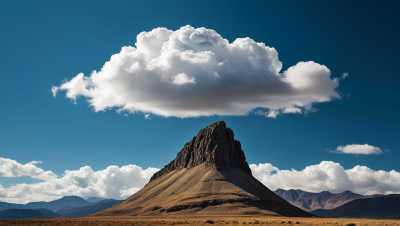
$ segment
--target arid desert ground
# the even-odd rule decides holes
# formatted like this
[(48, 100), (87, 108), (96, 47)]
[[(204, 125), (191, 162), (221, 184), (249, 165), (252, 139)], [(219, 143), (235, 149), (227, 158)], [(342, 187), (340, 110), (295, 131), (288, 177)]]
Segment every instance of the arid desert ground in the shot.
[(320, 225), (352, 225), (363, 226), (372, 225), (389, 226), (400, 225), (400, 220), (383, 220), (361, 219), (329, 218), (303, 218), (281, 217), (239, 216), (188, 216), (186, 217), (151, 218), (116, 217), (93, 217), (71, 218), (36, 219), (14, 220), (1, 220), (0, 225), (21, 225), (42, 226), (65, 225), (76, 226), (80, 225), (113, 226), (131, 226), (136, 225), (141, 226), (164, 225), (255, 225)]

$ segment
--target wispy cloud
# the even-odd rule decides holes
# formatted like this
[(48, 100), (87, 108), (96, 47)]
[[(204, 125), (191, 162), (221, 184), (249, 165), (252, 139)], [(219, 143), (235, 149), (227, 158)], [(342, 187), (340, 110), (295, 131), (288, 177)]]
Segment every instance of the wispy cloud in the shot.
[(382, 154), (383, 152), (380, 148), (376, 147), (366, 144), (362, 145), (358, 144), (350, 144), (352, 145), (338, 146), (334, 152), (334, 150), (330, 150), (330, 152), (334, 153), (343, 154), (353, 154), (358, 155), (356, 154), (373, 155)]
[(340, 80), (343, 80), (349, 76), (348, 72), (345, 72), (345, 74), (344, 72), (340, 78)]

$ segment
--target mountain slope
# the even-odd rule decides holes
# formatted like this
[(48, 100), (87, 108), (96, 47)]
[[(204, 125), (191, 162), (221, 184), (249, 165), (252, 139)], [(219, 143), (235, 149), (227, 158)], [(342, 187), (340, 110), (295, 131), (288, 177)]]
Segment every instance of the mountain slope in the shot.
[[(42, 208), (36, 209), (8, 209), (0, 212), (0, 219), (16, 219), (39, 218), (44, 218), (67, 217), (79, 217), (88, 215), (107, 209), (122, 201), (120, 200), (109, 199), (107, 200), (100, 201), (96, 203), (92, 203), (88, 206), (69, 208), (71, 205), (71, 203), (65, 205), (66, 203), (62, 203), (64, 207), (58, 210), (56, 213), (47, 209)], [(38, 203), (42, 205), (42, 202)], [(49, 208), (54, 207), (53, 205)]]
[(46, 209), (40, 208), (39, 209), (35, 209), (35, 210), (41, 212), (44, 216), (45, 214), (46, 218), (53, 218), (60, 217), (62, 216), (52, 211)]
[(0, 202), (0, 211), (1, 211), (9, 209), (28, 209), (25, 205), (21, 204), (16, 204), (4, 202)]
[(55, 216), (59, 216), (60, 215), (55, 215), (54, 213), (50, 211), (51, 212), (41, 210), (27, 209), (6, 209), (8, 210), (1, 211), (0, 214), (0, 219), (19, 219), (38, 218), (50, 218)]
[(107, 200), (105, 198), (97, 197), (91, 197), (89, 198), (88, 198), (85, 200), (92, 203), (96, 203), (100, 201)]
[(381, 197), (364, 199), (354, 200), (343, 205), (330, 211), (325, 217), (332, 218), (338, 218), (336, 217), (345, 218), (360, 218), (383, 219), (400, 219), (400, 195), (389, 195)]
[(104, 211), (91, 215), (95, 216), (150, 216), (183, 214), (206, 215), (249, 214), (295, 216), (311, 216), (313, 215), (291, 205), (271, 191), (252, 176), (251, 171), (246, 161), (240, 142), (234, 139), (233, 131), (226, 127), (225, 122), (217, 122), (200, 131), (197, 136), (187, 143), (174, 160), (158, 172), (154, 174), (149, 183), (142, 189), (124, 201)]
[(63, 209), (55, 212), (58, 214), (63, 216), (64, 217), (78, 217), (85, 216), (104, 210), (109, 208), (122, 201), (122, 200), (107, 199), (98, 202), (93, 205), (81, 207), (77, 207), (69, 209)]
[(330, 209), (317, 209), (309, 212), (313, 214), (316, 216), (320, 217), (324, 217), (329, 214), (329, 212), (333, 211)]
[(358, 199), (362, 199), (375, 197), (379, 197), (380, 195), (365, 196), (348, 191), (343, 192), (338, 194), (333, 194), (327, 191), (324, 191), (320, 193), (315, 193), (307, 192), (300, 190), (289, 190), (279, 189), (275, 191), (275, 193), (293, 205), (307, 211), (311, 211), (319, 209), (332, 209), (354, 200)]
[[(0, 202), (0, 211), (6, 210), (8, 211), (2, 212), (2, 219), (17, 219), (36, 218), (40, 218), (67, 217), (76, 217), (89, 215), (103, 210), (109, 208), (118, 203), (122, 200), (115, 200), (111, 199), (99, 201), (94, 203), (85, 200), (79, 197), (75, 196), (67, 196), (60, 199), (49, 202), (33, 202), (25, 204), (14, 204), (10, 203)], [(101, 200), (102, 198), (93, 197), (88, 199), (92, 201)], [(58, 211), (56, 213), (51, 210)]]
[(87, 201), (77, 196), (65, 196), (63, 198), (49, 202), (34, 202), (28, 203), (24, 206), (27, 208), (35, 209), (42, 208), (47, 209), (52, 211), (56, 211), (61, 209), (65, 209), (84, 206), (93, 205), (93, 203)]

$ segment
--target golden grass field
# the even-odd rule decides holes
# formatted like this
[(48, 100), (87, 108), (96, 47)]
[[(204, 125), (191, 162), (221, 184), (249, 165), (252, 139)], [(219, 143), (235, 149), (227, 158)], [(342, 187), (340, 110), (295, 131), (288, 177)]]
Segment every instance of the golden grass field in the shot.
[(303, 218), (281, 217), (243, 216), (188, 216), (186, 217), (151, 218), (153, 217), (144, 218), (124, 217), (92, 217), (70, 218), (35, 219), (15, 220), (0, 220), (0, 225), (19, 225), (44, 226), (63, 225), (76, 226), (80, 225), (103, 226), (131, 226), (136, 225), (140, 226), (163, 225), (255, 225), (332, 225), (355, 225), (359, 226), (370, 225), (379, 225), (383, 226), (390, 225), (400, 225), (400, 220), (382, 220), (360, 219), (330, 218)]

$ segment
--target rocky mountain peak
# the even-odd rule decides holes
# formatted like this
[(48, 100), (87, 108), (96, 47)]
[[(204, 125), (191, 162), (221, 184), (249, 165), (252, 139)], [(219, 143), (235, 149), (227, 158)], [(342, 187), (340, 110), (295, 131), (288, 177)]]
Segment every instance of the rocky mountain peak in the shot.
[(153, 175), (150, 181), (155, 179), (174, 170), (178, 170), (186, 168), (189, 169), (204, 163), (208, 166), (225, 167), (240, 168), (251, 175), (251, 171), (249, 167), (239, 141), (235, 140), (233, 131), (229, 128), (226, 127), (226, 123), (224, 121), (220, 121), (214, 123), (200, 131), (190, 142), (186, 143), (182, 150), (178, 153), (176, 158), (162, 169)]

